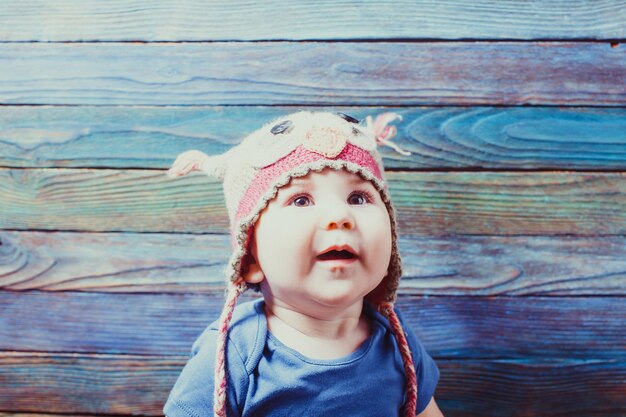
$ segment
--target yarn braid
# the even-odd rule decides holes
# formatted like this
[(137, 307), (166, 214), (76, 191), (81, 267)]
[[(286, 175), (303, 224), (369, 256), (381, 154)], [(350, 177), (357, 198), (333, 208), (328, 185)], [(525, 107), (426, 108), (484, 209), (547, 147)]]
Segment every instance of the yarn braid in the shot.
[(409, 346), (403, 329), (399, 319), (394, 310), (393, 303), (387, 302), (380, 303), (379, 309), (388, 319), (391, 325), (392, 330), (397, 340), (403, 361), (407, 382), (406, 388), (407, 392), (407, 397), (405, 405), (405, 417), (414, 417), (416, 412), (417, 404), (417, 397), (418, 387), (414, 364)]
[(228, 330), (236, 302), (239, 297), (247, 288), (246, 283), (234, 283), (229, 285), (226, 301), (220, 317), (218, 326), (217, 351), (214, 378), (214, 413), (215, 417), (226, 417), (226, 388), (227, 384), (226, 369), (226, 342), (228, 335)]

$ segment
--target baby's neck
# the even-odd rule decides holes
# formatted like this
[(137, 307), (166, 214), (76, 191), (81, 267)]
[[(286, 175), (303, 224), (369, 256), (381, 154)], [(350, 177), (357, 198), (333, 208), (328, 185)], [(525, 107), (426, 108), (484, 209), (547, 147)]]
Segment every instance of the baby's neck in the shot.
[(343, 311), (340, 315), (323, 317), (306, 314), (290, 307), (271, 304), (266, 302), (265, 307), (265, 314), (267, 318), (268, 331), (285, 345), (312, 359), (336, 359), (347, 355), (355, 351), (368, 337), (370, 333), (369, 321), (363, 313), (363, 307), (362, 303)]

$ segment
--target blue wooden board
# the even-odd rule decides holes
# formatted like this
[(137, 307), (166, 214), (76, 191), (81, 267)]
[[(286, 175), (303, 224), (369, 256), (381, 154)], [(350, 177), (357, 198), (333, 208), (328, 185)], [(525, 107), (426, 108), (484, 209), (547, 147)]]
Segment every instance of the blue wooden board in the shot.
[[(483, 417), (532, 416), (609, 417), (622, 416), (626, 411), (623, 393), (626, 376), (626, 361), (611, 359), (546, 359), (540, 360), (492, 359), (462, 360), (440, 359), (437, 363), (442, 374), (436, 395), (437, 401), (448, 417)], [(0, 352), (0, 408), (10, 410), (22, 417), (49, 413), (53, 415), (162, 415), (162, 406), (187, 357), (120, 355), (66, 354), (28, 352)]]
[[(535, 360), (549, 358), (626, 360), (623, 344), (626, 331), (626, 311), (621, 297), (485, 297), (413, 296), (402, 294), (398, 302), (399, 308), (426, 348), (436, 358), (461, 359), (500, 358)], [(0, 315), (0, 351), (29, 351), (153, 355), (187, 355), (193, 342), (206, 326), (218, 318), (224, 299), (223, 291), (218, 290), (211, 293), (199, 294), (136, 293), (116, 294), (29, 291), (21, 293), (0, 291), (0, 307), (6, 314)], [(252, 299), (253, 293), (249, 293), (241, 302)]]
[[(550, 172), (427, 172), (393, 171), (386, 174), (398, 217), (398, 226), (404, 233), (437, 236), (454, 234), (545, 235), (626, 235), (626, 173)], [(0, 227), (19, 230), (37, 229), (41, 230), (228, 233), (228, 220), (221, 182), (200, 173), (181, 178), (168, 178), (163, 170), (50, 169), (0, 169), (0, 193), (5, 196), (0, 201)]]
[(207, 2), (182, 1), (170, 2), (109, 0), (105, 3), (95, 0), (77, 2), (70, 0), (55, 0), (53, 5), (34, 0), (0, 3), (0, 41), (153, 41), (257, 40), (354, 39), (374, 40), (379, 39), (617, 39), (625, 37), (626, 8), (622, 1), (548, 0), (540, 2), (522, 2), (513, 0), (447, 1), (415, 0), (377, 1), (372, 0), (320, 2), (309, 0), (293, 2), (267, 1), (255, 3), (243, 0), (228, 1), (218, 0)]
[[(620, 170), (626, 167), (626, 108), (564, 107), (442, 107), (417, 108), (405, 107), (325, 107), (324, 110), (349, 114), (361, 120), (388, 111), (397, 112), (404, 120), (393, 122), (399, 131), (393, 141), (413, 155), (404, 157), (387, 147), (380, 147), (386, 168), (392, 170), (467, 169), (528, 170)], [(168, 168), (179, 153), (191, 149), (199, 149), (210, 155), (222, 153), (239, 142), (246, 135), (275, 119), (295, 111), (292, 107), (261, 107), (233, 106), (225, 107), (43, 106), (0, 106), (0, 165), (24, 168), (65, 167), (100, 168)], [(316, 110), (316, 107), (301, 107), (307, 110)]]
[[(462, 236), (458, 235), (434, 236), (411, 236), (401, 231), (398, 243), (403, 262), (403, 277), (399, 290), (404, 294), (440, 296), (564, 296), (577, 297), (585, 295), (608, 296), (626, 296), (626, 239), (622, 236)], [(6, 232), (0, 232), (0, 288), (10, 291), (67, 291), (121, 293), (176, 293), (217, 294), (224, 286), (224, 271), (231, 254), (229, 236), (224, 234), (134, 233), (45, 232)]]
[(626, 48), (591, 42), (474, 42), (380, 42), (298, 43), (276, 42), (241, 43), (237, 42), (210, 43), (104, 43), (90, 44), (0, 43), (0, 104), (137, 105), (261, 105), (369, 106), (472, 105), (568, 105), (623, 106), (626, 102)]

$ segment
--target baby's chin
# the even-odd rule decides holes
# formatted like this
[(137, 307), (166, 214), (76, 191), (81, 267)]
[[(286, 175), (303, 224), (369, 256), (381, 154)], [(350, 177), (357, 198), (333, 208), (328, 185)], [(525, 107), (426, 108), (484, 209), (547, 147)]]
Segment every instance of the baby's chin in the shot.
[(357, 303), (362, 303), (367, 294), (371, 292), (373, 288), (361, 286), (357, 286), (345, 281), (337, 280), (327, 284), (322, 288), (317, 289), (312, 295), (316, 302), (322, 305), (330, 307), (349, 307)]
[(327, 280), (331, 282), (340, 281), (348, 281), (344, 284), (348, 285), (352, 284), (359, 288), (363, 287), (369, 283), (375, 286), (383, 279), (375, 277), (382, 277), (386, 271), (379, 273), (376, 271), (372, 271), (358, 261), (347, 265), (333, 264), (334, 265), (317, 263), (311, 269), (310, 274), (311, 280), (319, 279), (320, 280)]

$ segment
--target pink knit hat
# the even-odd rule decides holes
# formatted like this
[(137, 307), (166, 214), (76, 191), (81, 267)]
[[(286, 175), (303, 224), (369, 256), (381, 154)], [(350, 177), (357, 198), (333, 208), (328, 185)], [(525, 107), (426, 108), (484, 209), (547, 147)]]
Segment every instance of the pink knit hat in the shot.
[(393, 308), (402, 271), (397, 243), (396, 218), (385, 179), (382, 159), (377, 149), (378, 144), (384, 144), (405, 155), (411, 154), (402, 150), (390, 141), (396, 135), (396, 128), (387, 124), (402, 117), (393, 113), (380, 114), (374, 121), (369, 115), (364, 126), (352, 117), (338, 113), (300, 111), (272, 121), (243, 139), (241, 143), (220, 156), (209, 156), (197, 150), (188, 151), (179, 155), (167, 174), (171, 178), (185, 175), (193, 171), (201, 171), (222, 181), (230, 221), (231, 241), (233, 252), (225, 271), (229, 283), (227, 299), (220, 319), (215, 373), (214, 411), (216, 416), (224, 417), (226, 396), (225, 349), (228, 329), (236, 300), (249, 286), (243, 278), (246, 268), (253, 228), (261, 212), (277, 194), (279, 189), (288, 184), (292, 178), (305, 176), (312, 171), (320, 171), (325, 168), (344, 169), (370, 181), (379, 192), (389, 214), (392, 234), (392, 251), (387, 273), (378, 288), (367, 296), (368, 301), (378, 308), (389, 320), (401, 351), (407, 378), (407, 401), (405, 405), (405, 416), (415, 415), (417, 396), (417, 383), (411, 354), (402, 328)]

